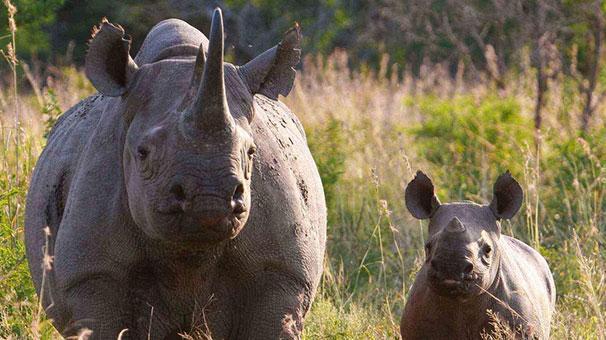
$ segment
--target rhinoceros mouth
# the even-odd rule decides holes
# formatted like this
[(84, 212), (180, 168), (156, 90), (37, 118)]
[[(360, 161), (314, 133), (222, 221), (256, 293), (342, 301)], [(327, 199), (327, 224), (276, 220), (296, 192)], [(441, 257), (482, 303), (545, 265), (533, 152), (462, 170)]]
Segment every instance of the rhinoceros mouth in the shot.
[(441, 296), (453, 298), (463, 298), (474, 294), (479, 278), (477, 274), (470, 275), (460, 279), (457, 278), (445, 277), (434, 271), (430, 271), (428, 274), (428, 279), (429, 287), (436, 293)]
[[(446, 280), (439, 283), (430, 283), (430, 288), (436, 293), (441, 296), (453, 298), (464, 297), (470, 294), (470, 287), (463, 282), (459, 281), (450, 280)], [(451, 282), (445, 282), (447, 281), (453, 281)]]
[(248, 217), (248, 210), (233, 211), (220, 209), (209, 209), (199, 210), (195, 212), (185, 212), (180, 209), (177, 208), (173, 209), (164, 209), (161, 211), (156, 210), (156, 214), (150, 221), (154, 231), (156, 238), (171, 242), (188, 244), (192, 242), (198, 244), (211, 244), (235, 238), (243, 228)]

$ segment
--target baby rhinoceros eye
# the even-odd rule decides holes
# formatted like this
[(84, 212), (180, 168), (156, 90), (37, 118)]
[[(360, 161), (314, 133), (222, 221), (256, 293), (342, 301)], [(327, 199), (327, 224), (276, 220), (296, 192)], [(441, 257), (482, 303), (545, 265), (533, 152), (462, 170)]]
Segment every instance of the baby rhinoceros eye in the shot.
[(480, 260), (485, 266), (489, 266), (491, 262), (492, 248), (489, 244), (486, 243), (482, 245), (481, 250), (481, 255)]
[(492, 251), (492, 247), (488, 244), (484, 244), (482, 248), (483, 252), (485, 256), (490, 256), (490, 255)]
[(249, 155), (249, 158), (252, 158), (256, 152), (256, 148), (255, 146), (251, 146), (251, 148), (250, 146), (247, 152), (248, 157)]
[(492, 248), (490, 244), (486, 243), (484, 243), (481, 247), (481, 255), (480, 259), (483, 264), (487, 266), (490, 264), (492, 255)]

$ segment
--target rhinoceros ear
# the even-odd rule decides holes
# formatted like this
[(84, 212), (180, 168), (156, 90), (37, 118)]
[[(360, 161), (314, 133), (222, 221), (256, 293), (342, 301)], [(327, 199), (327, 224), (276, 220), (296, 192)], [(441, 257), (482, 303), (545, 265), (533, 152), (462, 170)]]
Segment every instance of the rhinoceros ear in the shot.
[(104, 18), (99, 27), (94, 27), (85, 61), (85, 72), (88, 78), (99, 92), (107, 96), (120, 96), (126, 92), (129, 83), (132, 79), (138, 67), (129, 54), (131, 42), (130, 38), (126, 36), (123, 28), (118, 25), (113, 25)]
[(510, 219), (518, 212), (523, 200), (523, 190), (517, 181), (512, 177), (510, 172), (508, 171), (498, 177), (493, 188), (493, 199), (489, 206), (493, 213), (497, 219)]
[(276, 100), (280, 94), (284, 96), (288, 95), (292, 88), (296, 72), (294, 68), (300, 61), (301, 51), (300, 47), (301, 37), (300, 26), (296, 22), (294, 26), (286, 32), (282, 41), (277, 45), (266, 51), (243, 66), (239, 68), (239, 73), (252, 94), (262, 94), (272, 99)]
[(407, 208), (414, 217), (420, 219), (426, 219), (431, 217), (439, 207), (440, 203), (434, 192), (434, 187), (430, 178), (422, 172), (418, 171), (415, 176), (415, 177), (407, 186), (405, 192), (405, 199)]

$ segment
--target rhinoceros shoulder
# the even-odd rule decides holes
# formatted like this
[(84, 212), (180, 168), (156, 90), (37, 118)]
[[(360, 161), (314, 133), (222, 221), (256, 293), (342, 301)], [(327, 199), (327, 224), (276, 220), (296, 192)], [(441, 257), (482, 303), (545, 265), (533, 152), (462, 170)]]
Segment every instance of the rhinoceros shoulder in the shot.
[(508, 264), (512, 265), (516, 263), (514, 267), (520, 271), (530, 271), (542, 276), (551, 276), (549, 268), (547, 263), (543, 256), (536, 250), (525, 243), (515, 238), (503, 235), (502, 238), (502, 242), (506, 247), (507, 253), (507, 257)]
[[(62, 114), (52, 128), (47, 137), (47, 143), (36, 164), (31, 182), (31, 187), (38, 187), (44, 190), (51, 188), (60, 188), (52, 198), (47, 197), (38, 190), (37, 194), (45, 197), (40, 201), (48, 201), (42, 206), (45, 212), (57, 210), (58, 216), (62, 215), (62, 211), (71, 180), (80, 157), (91, 133), (99, 121), (102, 111), (99, 106), (103, 99), (102, 95), (93, 95), (83, 100)], [(30, 197), (36, 195), (30, 190)], [(57, 205), (52, 207), (48, 205)]]
[(526, 318), (529, 322), (539, 328), (542, 334), (549, 334), (549, 321), (555, 307), (555, 284), (546, 260), (534, 249), (523, 242), (512, 237), (501, 236), (502, 257), (500, 269), (501, 285), (495, 295), (507, 297), (511, 307)]
[(275, 134), (280, 135), (286, 131), (301, 138), (303, 143), (307, 143), (305, 132), (303, 126), (298, 118), (286, 105), (279, 101), (271, 99), (262, 95), (255, 95), (254, 101), (255, 111), (262, 110), (264, 111), (268, 126)]
[(57, 120), (51, 129), (47, 137), (48, 144), (50, 143), (59, 135), (65, 134), (67, 131), (77, 127), (82, 120), (89, 119), (98, 119), (99, 117), (89, 115), (89, 113), (94, 106), (100, 101), (101, 95), (95, 94), (84, 99), (63, 113)]

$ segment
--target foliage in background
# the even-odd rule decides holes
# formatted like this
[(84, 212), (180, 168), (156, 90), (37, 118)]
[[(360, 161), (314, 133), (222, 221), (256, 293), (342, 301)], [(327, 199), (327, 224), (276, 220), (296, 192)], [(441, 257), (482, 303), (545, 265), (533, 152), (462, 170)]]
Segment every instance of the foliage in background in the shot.
[(312, 155), (316, 155), (314, 158), (316, 162), (322, 181), (324, 192), (329, 213), (329, 219), (332, 223), (335, 217), (331, 213), (332, 209), (335, 205), (336, 191), (336, 185), (339, 183), (344, 171), (344, 163), (347, 157), (346, 153), (347, 143), (342, 132), (342, 123), (334, 119), (330, 119), (328, 123), (324, 126), (319, 126), (312, 130), (307, 131), (308, 142)]
[[(180, 18), (204, 32), (208, 32), (212, 9), (216, 6), (223, 7), (226, 25), (226, 46), (237, 62), (243, 63), (279, 42), (284, 32), (296, 21), (302, 24), (305, 33), (304, 50), (308, 52), (330, 53), (335, 47), (348, 45), (345, 40), (355, 32), (345, 30), (352, 25), (352, 14), (361, 12), (362, 1), (347, 2), (337, 1), (277, 1), (273, 0), (245, 1), (234, 0), (218, 1), (171, 0), (153, 1), (118, 0), (100, 1), (84, 1), (65, 0), (64, 6), (57, 10), (57, 23), (52, 27), (51, 34), (54, 51), (57, 55), (64, 55), (67, 49), (75, 47), (73, 57), (79, 64), (83, 61), (85, 46), (90, 34), (91, 27), (99, 22), (104, 15), (114, 22), (121, 24), (133, 38), (134, 52), (138, 49), (149, 30), (161, 20), (173, 17)], [(70, 48), (70, 41), (76, 44)]]
[(486, 78), (500, 89), (504, 89), (510, 73), (534, 71), (535, 102), (534, 123), (536, 129), (542, 128), (544, 106), (555, 78), (565, 76), (579, 94), (577, 105), (565, 113), (569, 116), (577, 116), (583, 132), (593, 123), (598, 103), (606, 99), (606, 68), (603, 67), (606, 23), (606, 6), (603, 0), (473, 0), (463, 1), (441, 0), (369, 0), (293, 1), (259, 0), (253, 1), (231, 0), (109, 0), (105, 1), (49, 0), (43, 1), (19, 0), (20, 13), (35, 13), (31, 15), (19, 14), (17, 20), (24, 20), (18, 52), (29, 63), (32, 53), (41, 55), (44, 62), (82, 65), (91, 28), (104, 17), (122, 25), (133, 40), (133, 54), (137, 51), (150, 29), (162, 19), (181, 18), (203, 32), (208, 32), (211, 11), (215, 6), (223, 7), (226, 25), (226, 48), (229, 60), (241, 65), (279, 42), (283, 34), (296, 20), (302, 24), (304, 35), (302, 50), (304, 54), (327, 56), (339, 49), (347, 49), (349, 66), (354, 69), (388, 69), (401, 78), (407, 70), (416, 77), (423, 78), (423, 64), (441, 64), (447, 69), (446, 77), (476, 81)]
[(52, 128), (55, 124), (63, 112), (61, 108), (58, 103), (57, 96), (51, 87), (48, 91), (48, 98), (46, 103), (42, 109), (42, 112), (45, 125), (44, 138), (47, 138)]
[[(14, 0), (13, 3), (18, 9), (16, 16), (16, 20), (19, 24), (17, 36), (17, 50), (20, 55), (27, 57), (34, 55), (41, 57), (49, 57), (51, 50), (50, 38), (48, 34), (49, 26), (55, 22), (57, 12), (63, 4), (65, 0)], [(4, 4), (0, 11), (0, 43), (0, 47), (4, 47), (9, 41), (9, 33), (7, 23), (7, 12)]]
[(454, 195), (449, 199), (466, 199), (479, 200), (487, 203), (491, 197), (492, 181), (500, 174), (509, 169), (515, 177), (522, 177), (524, 164), (524, 150), (533, 143), (533, 132), (532, 123), (520, 113), (520, 107), (514, 98), (504, 98), (492, 97), (474, 98), (470, 96), (462, 96), (444, 100), (429, 96), (411, 101), (410, 105), (418, 105), (418, 109), (423, 118), (412, 130), (415, 146), (423, 156), (439, 170), (432, 175), (445, 184), (439, 189)]
[[(304, 53), (329, 55), (336, 48), (347, 48), (354, 64), (369, 63), (378, 67), (383, 54), (387, 52), (394, 63), (411, 68), (416, 74), (423, 62), (445, 63), (455, 71), (461, 61), (471, 69), (485, 71), (499, 79), (508, 68), (516, 68), (525, 47), (541, 48), (539, 41), (560, 44), (564, 59), (569, 65), (574, 58), (582, 71), (588, 71), (592, 56), (591, 34), (606, 6), (595, 0), (572, 1), (558, 0), (472, 1), (416, 0), (333, 0), (329, 1), (225, 0), (198, 1), (194, 0), (106, 0), (79, 1), (75, 0), (48, 0), (42, 1), (20, 0), (15, 3), (20, 10), (17, 20), (23, 22), (22, 39), (29, 42), (23, 51), (40, 53), (49, 52), (49, 44), (54, 55), (65, 55), (71, 40), (75, 43), (75, 57), (78, 62), (82, 61), (83, 51), (92, 26), (98, 23), (104, 16), (123, 25), (134, 39), (135, 47), (139, 46), (148, 30), (160, 20), (171, 17), (181, 18), (206, 32), (212, 8), (218, 6), (224, 8), (228, 45), (232, 48), (237, 60), (243, 62), (276, 43), (287, 28), (295, 21), (300, 22), (305, 32)], [(574, 56), (570, 54), (574, 45), (576, 52)], [(4, 21), (5, 15), (0, 13), (0, 20)]]

